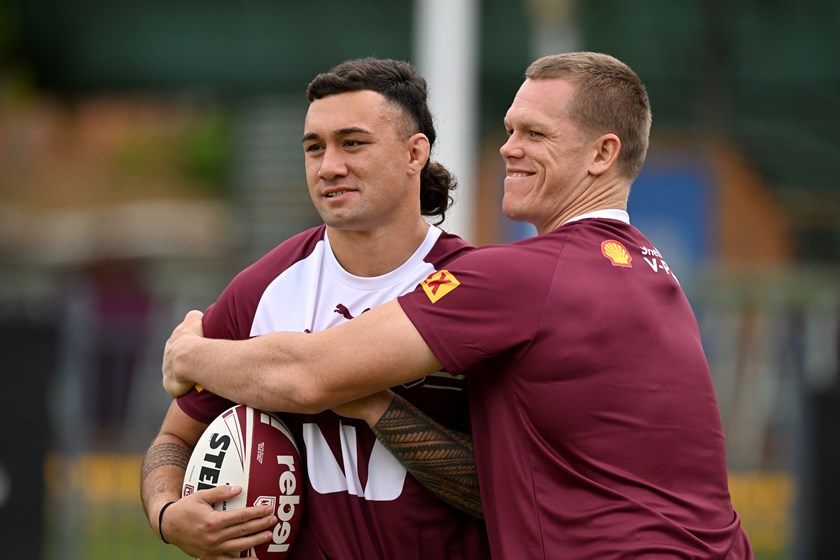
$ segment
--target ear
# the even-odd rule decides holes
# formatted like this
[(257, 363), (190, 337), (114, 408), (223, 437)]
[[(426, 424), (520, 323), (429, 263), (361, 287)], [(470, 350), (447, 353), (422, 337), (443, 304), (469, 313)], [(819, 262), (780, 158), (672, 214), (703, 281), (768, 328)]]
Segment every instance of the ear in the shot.
[(621, 149), (621, 142), (618, 136), (613, 133), (608, 133), (599, 137), (592, 142), (595, 150), (593, 159), (590, 164), (589, 171), (592, 175), (601, 175), (616, 165)]
[(424, 133), (416, 133), (408, 139), (407, 143), (409, 160), (408, 161), (408, 172), (410, 175), (419, 174), (426, 164), (430, 156), (430, 144), (428, 139)]

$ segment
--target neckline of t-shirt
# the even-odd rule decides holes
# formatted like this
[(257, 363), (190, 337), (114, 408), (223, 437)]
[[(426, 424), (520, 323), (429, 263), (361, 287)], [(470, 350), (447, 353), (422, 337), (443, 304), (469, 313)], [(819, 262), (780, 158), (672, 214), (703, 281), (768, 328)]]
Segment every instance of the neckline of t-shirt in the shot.
[(603, 209), (590, 212), (573, 217), (564, 222), (563, 225), (565, 225), (579, 220), (596, 218), (603, 219), (611, 219), (621, 221), (630, 224), (630, 219), (627, 211), (619, 209)]
[(421, 263), (437, 241), (442, 232), (439, 228), (430, 225), (424, 239), (412, 255), (397, 268), (385, 274), (371, 277), (363, 277), (352, 274), (343, 268), (336, 258), (330, 245), (327, 231), (324, 232), (324, 254), (325, 270), (339, 281), (351, 287), (361, 290), (378, 290), (401, 281), (406, 271), (414, 268), (416, 264)]

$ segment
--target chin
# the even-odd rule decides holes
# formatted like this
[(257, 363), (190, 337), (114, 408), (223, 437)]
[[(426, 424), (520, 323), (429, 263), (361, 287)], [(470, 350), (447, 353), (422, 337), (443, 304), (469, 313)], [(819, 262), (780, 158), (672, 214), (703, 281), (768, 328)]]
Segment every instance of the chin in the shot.
[(510, 219), (516, 221), (522, 221), (523, 217), (523, 213), (519, 207), (515, 204), (503, 200), (502, 207), (502, 211), (505, 216)]

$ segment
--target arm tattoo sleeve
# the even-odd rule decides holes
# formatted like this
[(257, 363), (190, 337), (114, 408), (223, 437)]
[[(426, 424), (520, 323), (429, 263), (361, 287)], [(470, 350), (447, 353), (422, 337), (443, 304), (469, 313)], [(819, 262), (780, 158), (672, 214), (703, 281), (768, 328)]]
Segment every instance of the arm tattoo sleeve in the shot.
[(483, 519), (483, 513), (471, 437), (467, 434), (448, 429), (433, 420), (400, 396), (396, 394), (391, 404), (373, 429), (377, 438), (406, 468), (419, 482), (447, 503), (471, 515)]
[(185, 446), (173, 443), (158, 443), (149, 448), (144, 458), (141, 471), (141, 492), (144, 508), (146, 508), (146, 502), (154, 493), (163, 492), (175, 492), (180, 495), (181, 490), (180, 481), (176, 478), (155, 475), (155, 471), (162, 467), (173, 466), (185, 471), (192, 451)]
[(190, 453), (189, 449), (181, 445), (169, 443), (164, 443), (153, 446), (148, 452), (143, 464), (142, 475), (144, 479), (154, 470), (163, 466), (175, 466), (186, 470), (189, 461)]

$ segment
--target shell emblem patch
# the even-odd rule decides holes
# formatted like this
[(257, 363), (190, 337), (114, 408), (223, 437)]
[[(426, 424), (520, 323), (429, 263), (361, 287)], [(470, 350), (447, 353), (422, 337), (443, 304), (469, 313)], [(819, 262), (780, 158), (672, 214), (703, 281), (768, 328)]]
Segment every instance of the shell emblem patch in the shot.
[(444, 296), (452, 291), (460, 285), (460, 283), (455, 276), (445, 269), (441, 271), (437, 271), (431, 274), (423, 281), (420, 284), (432, 303), (435, 303)]
[(628, 267), (632, 267), (632, 257), (631, 256), (623, 244), (615, 240), (605, 240), (601, 245), (601, 252), (610, 261), (613, 266)]

